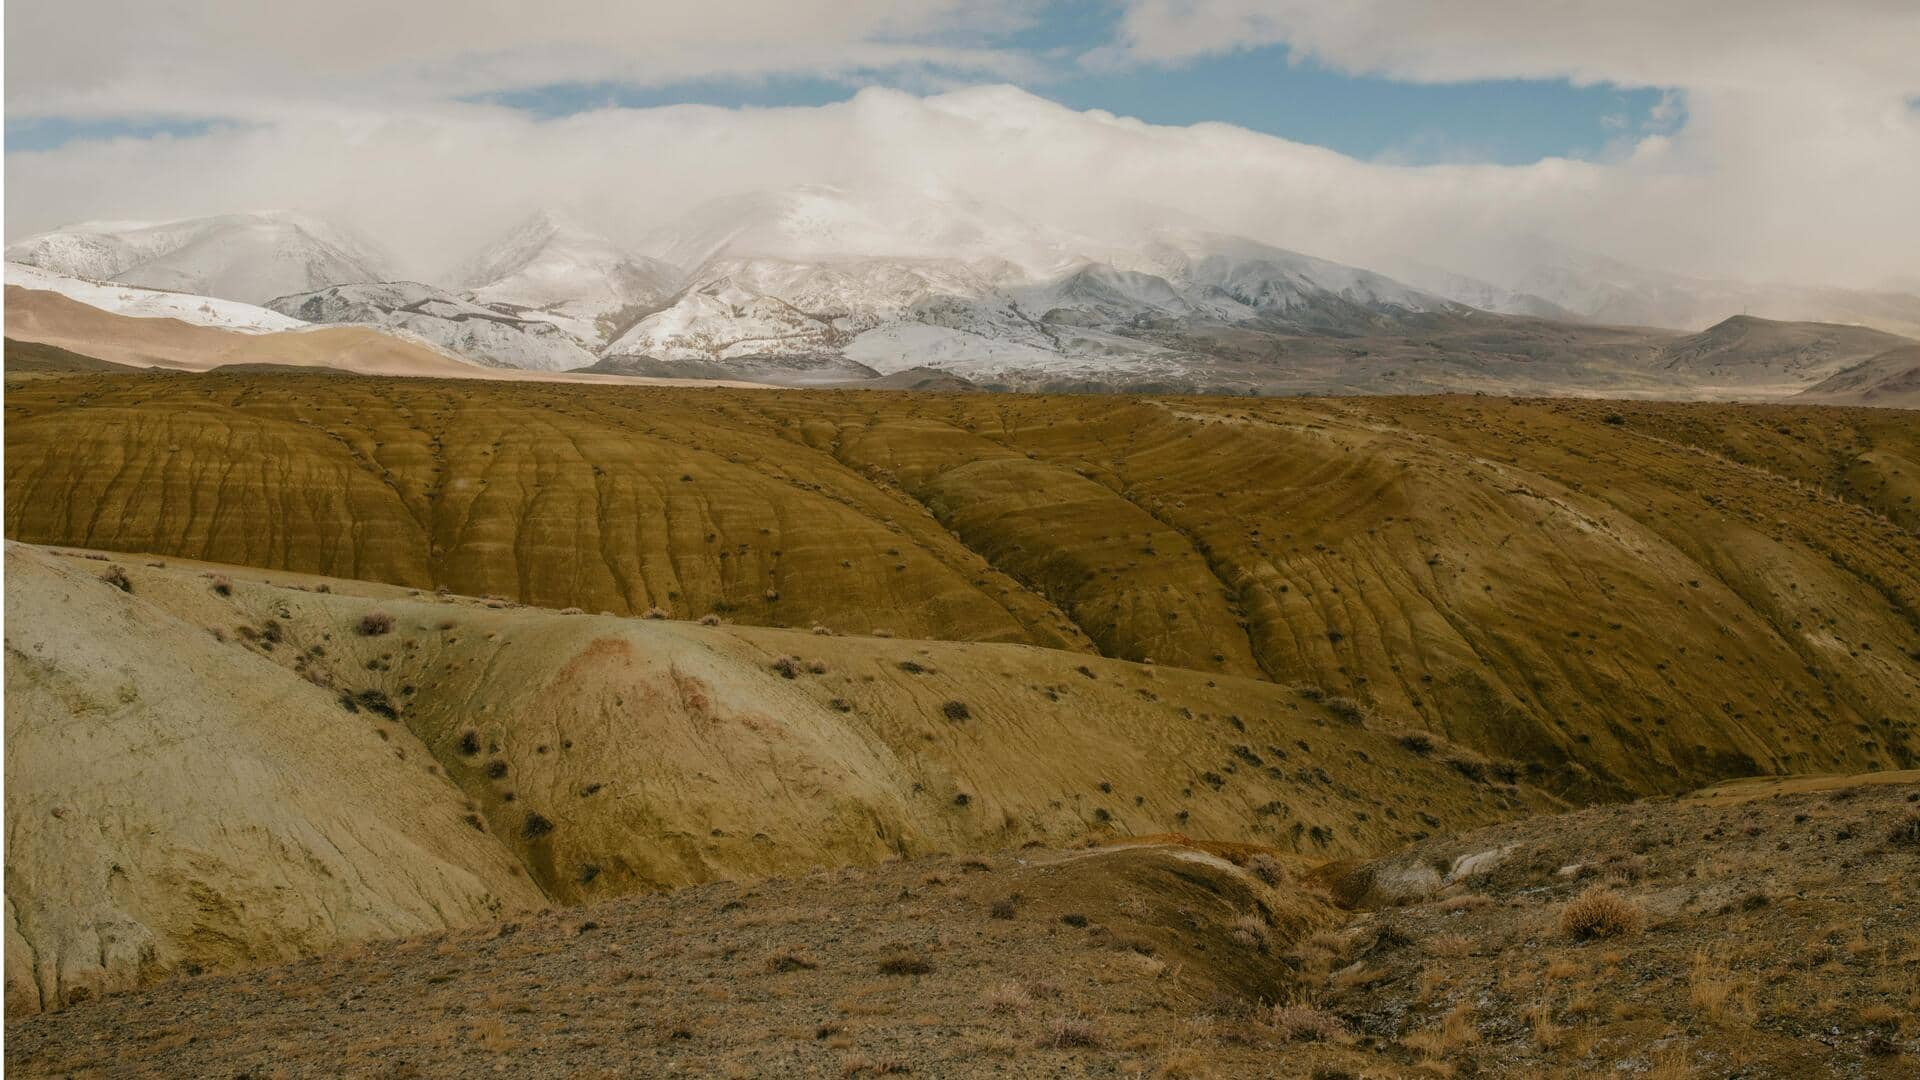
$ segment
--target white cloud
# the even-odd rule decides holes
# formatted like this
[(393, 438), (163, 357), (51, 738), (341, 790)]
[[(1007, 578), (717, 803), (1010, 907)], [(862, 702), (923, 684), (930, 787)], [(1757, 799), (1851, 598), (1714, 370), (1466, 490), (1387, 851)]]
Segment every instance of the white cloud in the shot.
[(234, 0), (169, 5), (72, 0), (8, 7), (8, 112), (156, 109), (243, 117), (245, 122), (193, 138), (75, 142), (49, 152), (8, 154), (8, 236), (83, 218), (161, 218), (281, 205), (330, 214), (383, 238), (421, 274), (436, 271), (538, 205), (569, 207), (620, 238), (632, 238), (712, 195), (800, 183), (908, 187), (959, 193), (1092, 233), (1171, 211), (1299, 250), (1362, 264), (1400, 254), (1481, 274), (1538, 237), (1684, 273), (1858, 285), (1915, 277), (1920, 214), (1920, 113), (1909, 103), (1920, 87), (1920, 3), (1617, 0), (1601, 9), (1515, 0), (1295, 2), (1131, 0), (1107, 60), (1180, 64), (1221, 50), (1280, 41), (1333, 67), (1417, 80), (1560, 77), (1669, 89), (1638, 135), (1623, 131), (1602, 159), (1513, 165), (1376, 163), (1220, 124), (1165, 127), (1061, 107), (1006, 86), (922, 97), (871, 88), (845, 104), (793, 109), (607, 109), (544, 122), (507, 109), (449, 103), (448, 96), (567, 80), (653, 82), (728, 74), (921, 70), (931, 78), (1018, 74), (1030, 60), (996, 47), (997, 35), (1030, 15), (1023, 3), (719, 0), (697, 5), (574, 3), (533, 14), (510, 2), (386, 4), (349, 0), (320, 10)]
[(1278, 44), (1340, 70), (1435, 82), (1504, 78), (1569, 78), (1582, 83), (1751, 89), (1806, 85), (1823, 92), (1911, 92), (1920, 89), (1920, 5), (1908, 0), (1613, 0), (1603, 4), (1544, 3), (1537, 0), (1340, 0), (1126, 0), (1118, 41), (1102, 56), (1163, 63), (1184, 61), (1208, 54)]
[(382, 107), (564, 82), (660, 85), (690, 79), (798, 74), (836, 76), (878, 71), (947, 72), (1008, 78), (1028, 73), (1027, 60), (990, 46), (995, 35), (1023, 24), (1022, 0), (703, 0), (693, 3), (574, 0), (522, 3), (511, 0), (341, 0), (321, 6), (242, 0), (130, 3), (120, 0), (61, 0), (7, 5), (7, 111), (12, 116), (172, 114), (274, 118), (314, 107)]
[(1064, 108), (1010, 87), (983, 87), (925, 98), (871, 88), (848, 102), (816, 108), (734, 110), (699, 106), (606, 110), (543, 122), (507, 109), (458, 105), (313, 116), (182, 139), (73, 143), (52, 152), (8, 155), (8, 235), (85, 217), (161, 218), (278, 205), (329, 213), (387, 240), (420, 274), (436, 271), (537, 205), (570, 207), (620, 238), (633, 238), (717, 194), (804, 183), (911, 188), (966, 195), (1096, 235), (1171, 210), (1298, 250), (1362, 264), (1400, 253), (1481, 273), (1530, 237), (1545, 237), (1673, 271), (1862, 285), (1913, 272), (1920, 218), (1920, 117), (1912, 111), (1725, 90), (1691, 95), (1689, 127), (1674, 135), (1646, 137), (1619, 161), (1410, 167), (1355, 160), (1327, 150), (1216, 123), (1174, 128)]

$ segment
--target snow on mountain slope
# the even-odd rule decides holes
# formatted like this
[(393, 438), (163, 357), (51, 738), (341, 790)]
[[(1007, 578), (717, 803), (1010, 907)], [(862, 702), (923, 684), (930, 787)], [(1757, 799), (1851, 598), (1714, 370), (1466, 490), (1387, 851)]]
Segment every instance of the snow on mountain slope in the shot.
[(157, 224), (118, 222), (83, 223), (27, 238), (6, 248), (6, 258), (68, 276), (130, 284), (258, 304), (279, 296), (332, 284), (377, 281), (391, 276), (386, 258), (369, 243), (308, 215), (287, 211), (230, 214)]
[(602, 347), (625, 313), (655, 305), (673, 293), (684, 274), (667, 262), (624, 251), (607, 239), (554, 212), (544, 211), (533, 214), (499, 241), (472, 257), (450, 279), (479, 303), (522, 318), (550, 322), (566, 330), (591, 349)]
[(5, 268), (5, 283), (23, 288), (56, 292), (91, 306), (125, 316), (176, 319), (190, 324), (234, 330), (246, 333), (264, 333), (301, 328), (305, 322), (266, 308), (204, 296), (99, 282), (63, 275), (29, 265), (9, 262)]
[[(1034, 224), (998, 207), (915, 192), (803, 188), (726, 197), (704, 205), (649, 241), (648, 249), (665, 260), (695, 267), (687, 290), (608, 346), (604, 355), (718, 362), (747, 357), (843, 357), (887, 372), (918, 364), (978, 374), (1019, 365), (1050, 372), (1103, 364), (1124, 366), (1145, 355), (1163, 363), (1170, 351), (1117, 344), (1124, 333), (1195, 323), (1253, 323), (1308, 332), (1365, 330), (1397, 317), (1462, 310), (1457, 304), (1375, 273), (1181, 225), (1117, 227), (1113, 237), (1092, 237)], [(908, 347), (925, 350), (923, 362), (905, 355)]]
[(413, 336), (482, 365), (545, 371), (564, 371), (592, 365), (596, 358), (560, 328), (546, 322), (515, 318), (427, 285), (411, 282), (383, 282), (334, 286), (278, 298), (268, 305), (275, 311), (313, 323), (365, 325)]
[(645, 356), (661, 360), (719, 361), (764, 356), (822, 359), (836, 355), (847, 337), (828, 320), (816, 317), (785, 301), (743, 288), (729, 278), (723, 276), (683, 293), (672, 305), (640, 321), (606, 349), (608, 356)]

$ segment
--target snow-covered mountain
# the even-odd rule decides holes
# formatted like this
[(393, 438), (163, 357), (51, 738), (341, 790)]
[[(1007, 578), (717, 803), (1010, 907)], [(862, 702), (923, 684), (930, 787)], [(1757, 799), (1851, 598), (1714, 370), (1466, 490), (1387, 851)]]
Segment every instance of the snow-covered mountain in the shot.
[(722, 199), (698, 209), (649, 244), (658, 257), (696, 267), (681, 292), (606, 347), (604, 355), (712, 365), (781, 362), (799, 368), (845, 359), (884, 372), (922, 364), (978, 374), (995, 372), (1094, 373), (1118, 365), (1177, 365), (1178, 348), (1130, 337), (1138, 331), (1255, 323), (1264, 329), (1310, 333), (1363, 333), (1411, 316), (1460, 312), (1461, 306), (1374, 273), (1244, 240), (1181, 226), (1142, 228), (1117, 237), (1091, 237), (1027, 222), (1000, 208), (909, 193), (857, 193), (812, 187)]
[(419, 283), (399, 281), (335, 286), (276, 298), (267, 305), (274, 311), (311, 323), (366, 325), (416, 338), (485, 366), (562, 371), (593, 365), (596, 358), (559, 327), (549, 322), (519, 318), (471, 302), (440, 289)]
[(499, 240), (474, 255), (448, 277), (453, 287), (464, 290), (474, 302), (526, 319), (550, 322), (569, 332), (586, 347), (597, 349), (633, 320), (627, 317), (656, 304), (674, 292), (684, 274), (669, 263), (625, 250), (556, 212), (540, 211), (529, 217)]
[(211, 297), (101, 282), (67, 276), (26, 264), (7, 262), (5, 269), (5, 285), (58, 293), (96, 308), (132, 317), (169, 318), (192, 324), (255, 334), (297, 329), (307, 325), (300, 320), (263, 307)]
[(329, 285), (383, 280), (393, 276), (387, 257), (367, 241), (309, 215), (287, 210), (229, 214), (162, 223), (87, 222), (28, 237), (5, 248), (6, 259), (71, 277), (129, 284), (257, 304), (275, 297)]

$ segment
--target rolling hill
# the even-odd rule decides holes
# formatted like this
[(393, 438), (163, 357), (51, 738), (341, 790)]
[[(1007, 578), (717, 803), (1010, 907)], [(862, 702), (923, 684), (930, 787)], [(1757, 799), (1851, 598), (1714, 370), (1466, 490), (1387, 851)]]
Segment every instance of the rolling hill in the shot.
[(187, 557), (502, 597), (541, 606), (873, 633), (1033, 645), (1279, 683), (1316, 685), (1524, 767), (1539, 785), (1576, 799), (1674, 790), (1736, 775), (1781, 771), (1856, 771), (1910, 764), (1920, 667), (1920, 583), (1912, 550), (1915, 426), (1889, 411), (1440, 398), (1257, 401), (719, 391), (214, 374), (194, 379), (46, 378), (8, 388), (6, 534), (15, 539)]

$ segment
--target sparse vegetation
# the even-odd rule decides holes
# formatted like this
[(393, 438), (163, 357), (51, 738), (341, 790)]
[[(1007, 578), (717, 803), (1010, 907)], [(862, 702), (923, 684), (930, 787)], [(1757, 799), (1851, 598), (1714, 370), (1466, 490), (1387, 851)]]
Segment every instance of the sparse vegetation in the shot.
[(131, 593), (133, 589), (133, 585), (124, 568), (116, 564), (110, 566), (100, 575), (100, 579), (110, 585), (124, 592)]
[(385, 635), (394, 629), (395, 618), (387, 612), (375, 610), (364, 613), (356, 623), (355, 630), (359, 635), (369, 637)]

